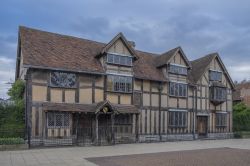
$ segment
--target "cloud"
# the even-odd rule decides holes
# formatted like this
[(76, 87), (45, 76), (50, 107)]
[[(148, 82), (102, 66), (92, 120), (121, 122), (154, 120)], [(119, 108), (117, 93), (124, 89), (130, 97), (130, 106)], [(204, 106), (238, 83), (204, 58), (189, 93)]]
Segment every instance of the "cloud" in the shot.
[[(125, 1), (109, 0), (105, 1), (89, 0), (75, 0), (74, 3), (64, 0), (46, 0), (40, 1), (26, 0), (21, 2), (17, 0), (9, 0), (1, 3), (0, 10), (0, 20), (2, 20), (0, 28), (0, 69), (6, 80), (15, 75), (7, 72), (14, 73), (17, 42), (18, 25), (25, 25), (31, 27), (59, 33), (66, 34), (103, 42), (107, 42), (113, 38), (118, 32), (123, 32), (128, 39), (136, 42), (136, 49), (157, 53), (161, 53), (180, 45), (190, 60), (192, 60), (212, 52), (218, 52), (234, 80), (239, 80), (249, 77), (249, 70), (245, 62), (250, 61), (250, 20), (248, 16), (250, 9), (250, 1), (246, 0), (232, 1), (223, 0), (219, 1), (213, 0), (200, 1), (196, 0), (183, 1), (173, 0), (145, 1), (141, 0)], [(239, 66), (242, 68), (240, 72)]]

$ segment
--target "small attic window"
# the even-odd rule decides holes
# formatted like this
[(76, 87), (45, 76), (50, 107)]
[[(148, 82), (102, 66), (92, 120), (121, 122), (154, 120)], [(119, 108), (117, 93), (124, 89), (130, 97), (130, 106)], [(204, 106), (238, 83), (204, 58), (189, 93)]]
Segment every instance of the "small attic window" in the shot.
[(132, 66), (132, 57), (130, 56), (121, 55), (110, 53), (108, 53), (107, 56), (107, 63), (119, 65), (128, 66)]
[(187, 75), (187, 67), (185, 66), (180, 65), (176, 64), (170, 64), (169, 67), (169, 72), (174, 74)]
[(211, 70), (210, 69), (209, 74), (210, 81), (222, 81), (222, 72), (221, 71), (217, 71)]

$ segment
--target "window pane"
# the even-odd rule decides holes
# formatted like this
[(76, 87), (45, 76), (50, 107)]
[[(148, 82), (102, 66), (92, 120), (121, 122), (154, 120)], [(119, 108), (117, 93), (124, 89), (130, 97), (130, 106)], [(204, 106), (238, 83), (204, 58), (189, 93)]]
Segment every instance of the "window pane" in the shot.
[(126, 57), (122, 56), (120, 58), (120, 64), (122, 65), (126, 65)]
[(60, 127), (64, 126), (63, 125), (63, 114), (59, 113), (55, 113), (55, 126)]
[(54, 116), (53, 112), (49, 112), (47, 113), (48, 121), (48, 126), (50, 127), (54, 127)]
[(113, 63), (114, 61), (114, 55), (110, 54), (109, 55), (108, 53), (107, 60), (109, 63)]
[(120, 56), (116, 55), (114, 55), (114, 63), (119, 64), (120, 62)]
[(179, 93), (179, 96), (183, 96), (183, 85), (181, 84), (179, 84), (179, 91), (178, 89)]
[(131, 57), (127, 57), (126, 61), (127, 59), (126, 65), (131, 66), (132, 66), (132, 58)]
[(69, 126), (70, 116), (70, 114), (68, 113), (64, 113), (64, 126), (67, 127)]

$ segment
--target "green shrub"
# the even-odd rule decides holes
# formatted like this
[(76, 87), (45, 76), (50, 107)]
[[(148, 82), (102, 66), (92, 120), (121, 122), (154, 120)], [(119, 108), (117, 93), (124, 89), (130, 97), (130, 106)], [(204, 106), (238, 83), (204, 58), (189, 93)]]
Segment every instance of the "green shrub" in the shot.
[(235, 132), (234, 134), (234, 138), (242, 138), (242, 136), (241, 132)]
[(24, 144), (25, 142), (23, 138), (0, 138), (0, 145), (9, 145), (20, 144)]
[(250, 131), (250, 108), (248, 108), (244, 103), (240, 103), (235, 105), (234, 104), (233, 111), (233, 125), (234, 131)]

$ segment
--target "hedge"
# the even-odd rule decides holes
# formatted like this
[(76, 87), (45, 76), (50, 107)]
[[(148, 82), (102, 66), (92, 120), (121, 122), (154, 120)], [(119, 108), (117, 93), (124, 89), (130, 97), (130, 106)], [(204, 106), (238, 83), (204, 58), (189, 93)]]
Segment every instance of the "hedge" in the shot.
[(0, 145), (9, 145), (20, 144), (24, 144), (25, 142), (23, 138), (0, 138)]

